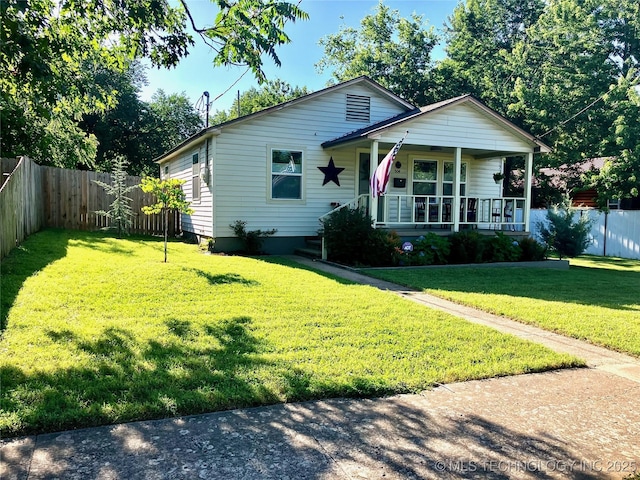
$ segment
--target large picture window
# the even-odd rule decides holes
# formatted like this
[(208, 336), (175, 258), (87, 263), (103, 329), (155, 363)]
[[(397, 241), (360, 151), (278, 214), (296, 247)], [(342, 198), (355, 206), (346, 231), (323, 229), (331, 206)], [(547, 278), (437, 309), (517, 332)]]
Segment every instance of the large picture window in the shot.
[(294, 150), (271, 149), (271, 199), (294, 199), (298, 200), (302, 199), (302, 184), (303, 152)]

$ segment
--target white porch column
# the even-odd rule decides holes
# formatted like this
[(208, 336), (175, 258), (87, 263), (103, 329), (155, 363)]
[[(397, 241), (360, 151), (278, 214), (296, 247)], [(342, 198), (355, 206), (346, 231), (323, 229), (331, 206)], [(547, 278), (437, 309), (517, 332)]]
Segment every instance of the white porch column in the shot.
[[(378, 140), (372, 140), (370, 151), (370, 172), (369, 179), (372, 178), (378, 165)], [(370, 187), (369, 186), (370, 200), (370, 214), (374, 223), (374, 227), (378, 219), (377, 217), (378, 207), (378, 197), (374, 198)]]
[(534, 155), (532, 151), (526, 155), (525, 160), (525, 180), (524, 195), (525, 199), (524, 212), (524, 226), (525, 232), (530, 232), (530, 215), (531, 205), (532, 197), (531, 199), (532, 185), (532, 177), (533, 161)]
[(454, 154), (454, 171), (453, 194), (454, 196), (452, 208), (453, 226), (453, 232), (459, 232), (460, 228), (460, 214), (459, 214), (461, 205), (460, 192), (461, 163), (461, 147), (456, 147)]

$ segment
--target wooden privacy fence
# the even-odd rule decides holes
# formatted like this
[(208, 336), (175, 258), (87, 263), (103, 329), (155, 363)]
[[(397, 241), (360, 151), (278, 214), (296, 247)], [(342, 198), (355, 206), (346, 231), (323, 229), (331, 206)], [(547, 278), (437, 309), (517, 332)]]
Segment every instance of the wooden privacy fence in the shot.
[[(29, 235), (45, 227), (53, 227), (78, 230), (96, 230), (110, 226), (110, 219), (94, 213), (101, 210), (108, 211), (114, 198), (106, 193), (95, 181), (111, 184), (112, 180), (111, 174), (40, 166), (23, 156), (17, 163), (14, 159), (2, 159), (3, 184), (0, 193), (0, 220), (2, 244), (0, 258), (6, 254)], [(140, 207), (157, 202), (153, 195), (145, 193), (140, 189), (135, 189), (126, 195), (133, 200), (130, 204), (134, 214), (130, 232), (135, 234), (154, 235), (163, 235), (161, 215), (144, 215)], [(171, 212), (169, 222), (169, 234), (173, 235), (180, 231), (180, 213)], [(140, 183), (141, 177), (127, 176), (127, 185), (136, 185)], [(17, 164), (9, 176), (5, 175), (5, 166), (8, 171), (13, 164)]]
[(44, 226), (45, 222), (43, 198), (43, 177), (41, 167), (25, 157), (18, 159), (0, 159), (0, 168), (2, 176), (0, 191), (0, 258), (2, 258), (31, 234), (36, 232)]

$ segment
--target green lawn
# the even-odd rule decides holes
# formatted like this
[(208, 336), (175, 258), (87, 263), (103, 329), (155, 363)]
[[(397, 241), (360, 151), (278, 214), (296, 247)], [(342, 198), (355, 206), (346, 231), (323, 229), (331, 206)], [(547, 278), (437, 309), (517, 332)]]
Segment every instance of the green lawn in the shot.
[(623, 259), (584, 256), (570, 261), (570, 270), (524, 268), (494, 268), (404, 269), (366, 271), (369, 275), (419, 289), (450, 300), (580, 339), (640, 357), (640, 261)]
[(102, 234), (48, 230), (35, 235), (2, 262), (2, 320), (5, 328), (0, 343), (0, 432), (5, 436), (282, 402), (336, 396), (367, 396), (420, 391), (439, 383), (544, 370), (583, 364), (573, 357), (556, 354), (540, 346), (420, 306), (389, 293), (322, 275), (276, 257), (254, 258), (203, 255), (196, 246), (173, 242), (169, 246), (169, 264), (162, 263), (162, 241), (146, 238), (118, 240)]

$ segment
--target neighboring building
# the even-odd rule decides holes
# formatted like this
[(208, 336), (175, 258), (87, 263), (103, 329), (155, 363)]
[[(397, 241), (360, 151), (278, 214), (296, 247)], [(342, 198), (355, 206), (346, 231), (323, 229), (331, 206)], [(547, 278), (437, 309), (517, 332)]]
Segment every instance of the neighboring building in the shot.
[[(569, 195), (572, 200), (572, 204), (576, 207), (589, 208), (598, 208), (598, 195), (597, 190), (584, 186), (580, 176), (591, 171), (597, 173), (604, 166), (605, 162), (612, 159), (609, 157), (601, 157), (586, 160), (578, 165), (572, 166), (563, 165), (557, 169), (547, 168), (540, 169), (540, 173), (549, 178), (549, 184), (559, 191)], [(619, 200), (608, 200), (609, 209), (640, 210), (640, 198), (630, 198)]]
[[(276, 235), (265, 240), (265, 249), (271, 253), (286, 253), (303, 244), (305, 237), (315, 236), (321, 226), (319, 219), (338, 207), (359, 206), (374, 213), (374, 226), (397, 229), (437, 229), (438, 233), (469, 228), (529, 231), (530, 200), (533, 154), (550, 152), (549, 147), (467, 94), (418, 109), (367, 77), (359, 77), (279, 105), (203, 130), (158, 158), (162, 178), (186, 179), (185, 192), (195, 214), (183, 217), (183, 230), (215, 239), (216, 250), (232, 250), (238, 246), (229, 225), (238, 220), (246, 221), (248, 230), (278, 230)], [(504, 198), (493, 176), (503, 172), (503, 158), (518, 155), (525, 157), (525, 192), (523, 198)], [(369, 180), (378, 163), (369, 158), (381, 159), (408, 130), (408, 135), (393, 165), (388, 193), (383, 197), (370, 198)]]

